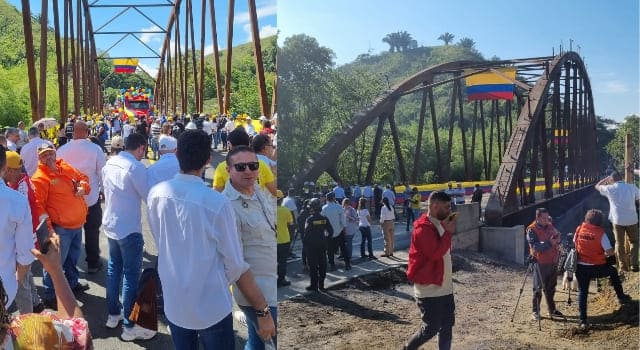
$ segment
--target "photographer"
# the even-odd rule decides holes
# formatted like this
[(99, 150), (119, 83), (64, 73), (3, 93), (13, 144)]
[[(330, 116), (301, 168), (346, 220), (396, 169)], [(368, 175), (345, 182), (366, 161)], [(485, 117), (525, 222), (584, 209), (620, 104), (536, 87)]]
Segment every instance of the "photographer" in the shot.
[(578, 261), (576, 269), (576, 277), (578, 281), (579, 289), (578, 304), (579, 304), (580, 328), (584, 330), (588, 329), (589, 325), (587, 321), (587, 302), (589, 285), (592, 278), (596, 278), (609, 277), (618, 298), (618, 303), (623, 304), (631, 300), (630, 296), (624, 293), (618, 273), (614, 266), (616, 261), (613, 248), (603, 228), (604, 215), (600, 210), (592, 209), (586, 213), (584, 221), (581, 225), (577, 227), (574, 239), (576, 250), (578, 254)]
[(556, 268), (559, 258), (559, 246), (561, 241), (560, 234), (551, 223), (551, 219), (546, 208), (538, 208), (536, 211), (536, 219), (526, 228), (526, 235), (530, 250), (531, 257), (536, 261), (539, 268), (540, 278), (534, 272), (533, 279), (533, 287), (534, 291), (533, 295), (532, 306), (533, 312), (532, 316), (535, 320), (539, 320), (540, 314), (541, 288), (544, 293), (550, 317), (556, 316), (563, 317), (562, 313), (556, 309), (554, 299), (555, 290), (557, 282)]

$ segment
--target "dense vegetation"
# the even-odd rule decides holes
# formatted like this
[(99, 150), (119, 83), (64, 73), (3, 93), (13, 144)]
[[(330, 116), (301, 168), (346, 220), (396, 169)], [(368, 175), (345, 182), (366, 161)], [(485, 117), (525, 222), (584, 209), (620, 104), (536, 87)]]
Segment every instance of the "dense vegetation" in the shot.
[[(474, 48), (475, 42), (470, 38), (462, 38), (456, 44), (450, 45), (455, 36), (447, 32), (438, 37), (445, 45), (429, 47), (418, 47), (409, 33), (403, 31), (388, 34), (381, 40), (389, 45), (389, 51), (374, 55), (367, 53), (359, 55), (354, 61), (339, 67), (335, 67), (333, 50), (320, 45), (315, 38), (300, 34), (285, 39), (278, 52), (279, 96), (279, 113), (281, 117), (280, 139), (287, 141), (281, 143), (279, 149), (279, 185), (284, 187), (299, 168), (335, 134), (344, 128), (355, 114), (371, 104), (374, 99), (391, 86), (422, 70), (440, 63), (462, 60), (483, 61), (484, 57)], [(401, 98), (396, 106), (395, 115), (404, 160), (407, 165), (407, 174), (411, 174), (413, 167), (418, 167), (419, 183), (441, 182), (447, 179), (437, 179), (433, 135), (429, 122), (423, 135), (422, 156), (418, 164), (413, 164), (413, 152), (416, 145), (420, 104), (420, 94), (412, 94)], [(371, 125), (340, 156), (337, 166), (340, 177), (348, 183), (363, 183), (377, 125)], [(383, 133), (381, 150), (377, 157), (374, 181), (380, 183), (396, 183), (400, 181), (395, 151), (390, 132)], [(437, 121), (442, 152), (446, 153), (446, 141), (448, 136), (450, 84), (445, 84), (434, 88)], [(457, 127), (452, 139), (451, 180), (464, 180), (464, 163), (460, 133)], [(615, 137), (615, 122), (599, 118), (598, 131), (599, 143), (604, 146)], [(476, 145), (473, 168), (473, 180), (482, 179), (482, 148)], [(500, 155), (495, 148), (491, 159), (493, 166), (489, 179), (493, 179), (498, 169)], [(464, 103), (465, 119), (470, 122), (474, 104)], [(611, 161), (609, 154), (602, 152), (599, 156), (603, 170)], [(323, 184), (332, 181), (325, 173), (318, 181)], [(470, 138), (470, 125), (466, 125), (468, 141)], [(514, 112), (513, 122), (518, 119)]]

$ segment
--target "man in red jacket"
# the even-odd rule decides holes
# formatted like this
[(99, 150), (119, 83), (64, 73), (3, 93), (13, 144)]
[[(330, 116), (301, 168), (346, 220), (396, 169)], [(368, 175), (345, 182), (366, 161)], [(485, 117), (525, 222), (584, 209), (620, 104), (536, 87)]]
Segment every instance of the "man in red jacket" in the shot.
[(417, 349), (438, 333), (439, 350), (450, 349), (452, 341), (452, 328), (455, 322), (455, 306), (453, 293), (451, 249), (451, 240), (456, 227), (455, 217), (451, 215), (451, 197), (443, 191), (437, 191), (432, 193), (429, 199), (428, 213), (415, 221), (409, 251), (409, 260), (407, 274), (408, 280), (414, 283), (414, 294), (421, 313), (422, 325), (403, 348), (410, 350)]

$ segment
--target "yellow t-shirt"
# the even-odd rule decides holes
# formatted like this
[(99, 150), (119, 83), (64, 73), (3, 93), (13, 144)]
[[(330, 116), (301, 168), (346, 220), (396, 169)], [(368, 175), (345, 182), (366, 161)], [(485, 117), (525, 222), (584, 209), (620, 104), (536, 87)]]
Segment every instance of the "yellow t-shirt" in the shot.
[(277, 233), (277, 244), (290, 243), (290, 234), (288, 229), (288, 225), (293, 224), (293, 217), (291, 212), (288, 208), (281, 206), (277, 206), (277, 221), (276, 225)]
[[(219, 187), (224, 187), (229, 177), (226, 167), (227, 166), (226, 161), (221, 161), (217, 166), (215, 170), (212, 184), (214, 188)], [(275, 181), (275, 177), (269, 166), (263, 161), (259, 160), (260, 165), (258, 171), (259, 171), (258, 182), (261, 188), (264, 190), (266, 184), (270, 183)]]
[(414, 209), (420, 209), (421, 194), (418, 192), (412, 196), (411, 199), (411, 208)]

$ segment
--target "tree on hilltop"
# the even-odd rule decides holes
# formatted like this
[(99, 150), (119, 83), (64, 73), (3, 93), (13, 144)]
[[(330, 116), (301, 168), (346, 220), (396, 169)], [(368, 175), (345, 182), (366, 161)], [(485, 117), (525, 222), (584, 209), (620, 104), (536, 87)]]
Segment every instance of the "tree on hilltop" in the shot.
[(472, 39), (467, 37), (463, 37), (465, 38), (460, 39), (458, 43), (459, 46), (465, 48), (470, 49), (474, 49), (475, 43), (476, 42)]
[(448, 32), (446, 32), (442, 34), (436, 39), (441, 40), (444, 42), (445, 46), (448, 46), (450, 42), (452, 42), (455, 36), (452, 34)]
[(389, 45), (389, 52), (398, 52), (405, 51), (408, 49), (412, 49), (417, 47), (417, 41), (412, 38), (411, 34), (406, 31), (398, 31), (400, 32), (389, 33), (381, 40)]

